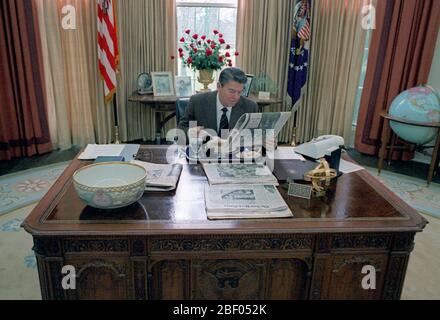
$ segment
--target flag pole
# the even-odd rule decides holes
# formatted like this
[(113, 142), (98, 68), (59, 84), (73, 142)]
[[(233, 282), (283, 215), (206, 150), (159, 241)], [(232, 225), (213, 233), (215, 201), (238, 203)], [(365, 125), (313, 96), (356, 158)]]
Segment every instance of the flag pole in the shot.
[(113, 97), (113, 102), (114, 118), (115, 136), (115, 144), (120, 144), (119, 137), (119, 125), (118, 120), (117, 103), (117, 94), (115, 93)]

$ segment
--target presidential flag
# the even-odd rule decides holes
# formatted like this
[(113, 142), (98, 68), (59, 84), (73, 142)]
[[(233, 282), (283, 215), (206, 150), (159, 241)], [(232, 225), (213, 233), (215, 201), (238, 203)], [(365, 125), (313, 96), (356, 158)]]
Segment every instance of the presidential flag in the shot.
[(106, 102), (110, 101), (115, 93), (117, 84), (116, 76), (118, 65), (119, 57), (117, 35), (115, 9), (115, 0), (97, 0), (97, 14), (98, 18), (97, 25), (98, 35), (97, 33), (98, 45), (98, 63), (101, 76), (104, 82), (104, 93)]
[(310, 16), (311, 0), (301, 0), (295, 7), (295, 12), (293, 25), (289, 64), (288, 81), (288, 93), (292, 100), (292, 105), (294, 109), (300, 99), (304, 87), (307, 81), (309, 49), (311, 31), (310, 20)]

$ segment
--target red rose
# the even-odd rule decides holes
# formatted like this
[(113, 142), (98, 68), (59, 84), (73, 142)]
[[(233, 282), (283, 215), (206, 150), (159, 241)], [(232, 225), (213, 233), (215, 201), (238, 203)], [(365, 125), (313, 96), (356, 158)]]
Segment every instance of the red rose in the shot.
[(212, 43), (211, 46), (212, 49), (215, 49), (216, 48), (216, 44), (214, 43)]
[(181, 42), (185, 42), (185, 41), (184, 37), (181, 37), (179, 41)]
[(220, 33), (219, 36), (219, 38), (223, 38), (223, 34)]
[(184, 55), (183, 51), (182, 53), (181, 51), (179, 55), (181, 59)]
[(219, 39), (220, 44), (224, 44), (225, 42), (226, 41), (222, 38)]
[(181, 48), (179, 48), (178, 51), (181, 52), (184, 50)]
[(217, 29), (214, 29), (213, 32), (216, 36), (219, 32)]
[(224, 59), (221, 55), (218, 59), (218, 60), (221, 64), (224, 60)]
[(203, 40), (207, 39), (206, 38), (206, 36), (204, 35), (200, 38)]
[(190, 56), (187, 60), (187, 63), (190, 64), (194, 61), (192, 59)]
[(232, 67), (233, 66), (231, 61), (228, 65), (230, 67)]
[(226, 46), (226, 49), (230, 49), (231, 47), (228, 43)]
[(193, 48), (194, 53), (197, 53), (198, 49), (197, 48)]
[(208, 45), (209, 44), (212, 42), (209, 38), (207, 41)]
[(235, 52), (235, 56), (239, 56), (239, 52)]
[(184, 32), (187, 34), (190, 34), (191, 30), (190, 29), (186, 29)]
[(206, 51), (206, 56), (210, 56), (214, 53), (213, 52), (211, 49), (207, 48)]
[(230, 53), (228, 52), (226, 52), (225, 55), (227, 57), (231, 57)]
[(198, 38), (198, 34), (195, 34), (191, 37), (193, 37), (193, 39), (197, 40)]

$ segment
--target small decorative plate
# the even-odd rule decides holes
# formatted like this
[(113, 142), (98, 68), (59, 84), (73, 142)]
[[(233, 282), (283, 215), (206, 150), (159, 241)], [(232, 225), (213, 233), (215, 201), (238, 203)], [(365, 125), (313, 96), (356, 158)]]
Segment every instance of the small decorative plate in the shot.
[(137, 81), (137, 85), (138, 93), (141, 94), (153, 94), (152, 78), (150, 74), (148, 73), (142, 73), (138, 76)]

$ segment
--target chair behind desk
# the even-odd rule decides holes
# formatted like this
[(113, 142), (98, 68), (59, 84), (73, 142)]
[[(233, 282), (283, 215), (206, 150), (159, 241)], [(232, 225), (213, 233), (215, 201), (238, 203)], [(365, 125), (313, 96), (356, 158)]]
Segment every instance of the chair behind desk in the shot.
[(180, 120), (186, 111), (186, 109), (189, 103), (189, 98), (178, 98), (176, 102), (176, 121), (177, 125), (179, 124)]

